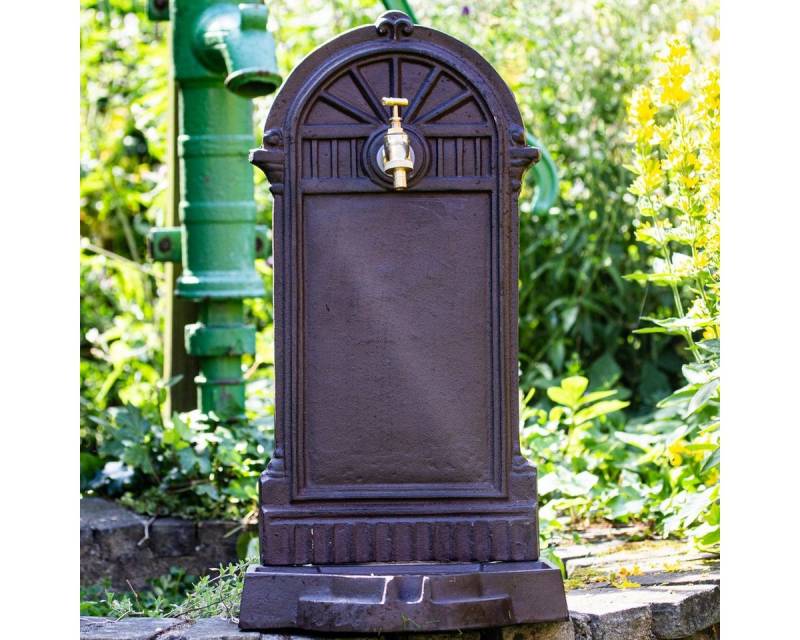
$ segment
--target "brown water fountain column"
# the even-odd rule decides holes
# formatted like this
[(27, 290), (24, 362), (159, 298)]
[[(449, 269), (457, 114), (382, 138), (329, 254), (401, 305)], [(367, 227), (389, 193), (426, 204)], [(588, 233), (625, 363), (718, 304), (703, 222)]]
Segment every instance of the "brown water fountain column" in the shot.
[(245, 629), (296, 628), (321, 631), (380, 632), (462, 629), (566, 619), (568, 615), (560, 572), (539, 558), (536, 471), (520, 454), (518, 432), (517, 327), (518, 232), (517, 202), (522, 175), (539, 151), (525, 145), (524, 129), (512, 93), (491, 66), (471, 48), (440, 32), (415, 25), (401, 12), (387, 12), (373, 25), (351, 30), (309, 54), (285, 82), (270, 111), (261, 148), (252, 153), (252, 162), (266, 172), (274, 197), (273, 230), (276, 363), (276, 448), (261, 482), (260, 538), (262, 563), (247, 572), (239, 624)]

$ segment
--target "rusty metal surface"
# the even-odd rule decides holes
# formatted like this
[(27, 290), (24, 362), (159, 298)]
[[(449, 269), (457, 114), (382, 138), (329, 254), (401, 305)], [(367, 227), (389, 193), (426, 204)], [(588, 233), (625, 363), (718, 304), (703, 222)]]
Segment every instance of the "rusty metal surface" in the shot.
[[(453, 563), (503, 562), (492, 576), (506, 575), (498, 589), (529, 588), (543, 621), (566, 617), (563, 586), (538, 559), (536, 471), (520, 454), (518, 437), (517, 332), (518, 195), (522, 175), (539, 151), (525, 145), (524, 129), (512, 94), (491, 66), (473, 50), (439, 31), (415, 26), (400, 12), (387, 12), (374, 25), (353, 30), (318, 48), (294, 70), (275, 100), (266, 124), (262, 148), (251, 153), (251, 161), (266, 172), (274, 197), (273, 234), (276, 359), (276, 443), (274, 455), (261, 480), (261, 572), (252, 572), (246, 583), (242, 618), (262, 627), (280, 626), (276, 607), (264, 600), (274, 579), (285, 603), (294, 598), (287, 590), (297, 579), (290, 565), (341, 565), (359, 563), (444, 563), (432, 573), (453, 571)], [(487, 565), (476, 564), (458, 580), (462, 605), (446, 607), (446, 615), (423, 598), (417, 605), (391, 603), (362, 608), (364, 625), (412, 607), (426, 630), (500, 624), (497, 611), (511, 612), (505, 623), (530, 621), (522, 605), (481, 604)], [(401, 121), (415, 159), (404, 190), (395, 191), (393, 177), (383, 170), (381, 152), (391, 112), (380, 100), (386, 96), (409, 99)], [(372, 566), (363, 578), (334, 581), (329, 577), (305, 580), (304, 602), (347, 584), (341, 606), (350, 612)], [(341, 612), (330, 603), (314, 607), (313, 624), (300, 616), (291, 625), (336, 630)], [(367, 630), (354, 617), (352, 630)]]

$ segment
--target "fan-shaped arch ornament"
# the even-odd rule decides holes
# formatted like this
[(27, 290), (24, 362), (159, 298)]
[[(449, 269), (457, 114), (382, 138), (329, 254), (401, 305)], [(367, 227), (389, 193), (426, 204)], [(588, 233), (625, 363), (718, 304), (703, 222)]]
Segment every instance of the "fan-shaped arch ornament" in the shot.
[[(266, 172), (274, 196), (273, 231), (276, 374), (275, 451), (261, 482), (260, 536), (262, 565), (247, 574), (240, 622), (244, 628), (298, 627), (318, 630), (363, 631), (439, 630), (561, 619), (568, 615), (559, 572), (538, 559), (536, 471), (520, 454), (517, 426), (517, 201), (521, 177), (539, 151), (525, 145), (523, 125), (511, 92), (490, 65), (473, 50), (441, 32), (415, 25), (401, 12), (386, 12), (374, 25), (350, 31), (318, 48), (294, 70), (277, 96), (267, 120), (262, 148), (252, 152), (251, 161)], [(391, 112), (381, 101), (389, 95), (408, 99), (401, 118), (413, 161), (404, 191), (395, 191), (381, 156)]]

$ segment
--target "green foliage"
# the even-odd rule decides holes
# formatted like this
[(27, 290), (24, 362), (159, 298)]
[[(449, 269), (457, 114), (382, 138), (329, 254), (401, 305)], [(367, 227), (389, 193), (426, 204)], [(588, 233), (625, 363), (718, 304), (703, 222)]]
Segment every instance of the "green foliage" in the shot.
[(147, 19), (144, 13), (145, 3), (128, 0), (81, 0), (81, 235), (93, 244), (139, 262), (144, 258), (146, 229), (163, 218), (166, 171), (164, 164), (167, 138), (167, 78), (169, 57), (162, 26)]
[(169, 574), (148, 581), (148, 587), (138, 592), (132, 588), (127, 592), (120, 593), (112, 590), (107, 580), (88, 587), (81, 587), (81, 615), (109, 617), (119, 619), (131, 616), (162, 617), (193, 619), (204, 617), (222, 617), (236, 621), (238, 617), (244, 574), (253, 561), (252, 556), (248, 559), (211, 569), (214, 575), (198, 578), (186, 575), (182, 569), (172, 568)]
[(80, 173), (81, 275), (81, 486), (83, 491), (103, 461), (97, 454), (97, 434), (94, 419), (110, 408), (126, 402), (150, 408), (157, 407), (163, 394), (159, 388), (162, 366), (162, 323), (160, 302), (164, 284), (162, 267), (144, 265), (146, 229), (163, 220), (166, 174), (165, 159), (167, 135), (166, 121), (168, 54), (162, 27), (146, 19), (143, 3), (127, 0), (81, 0), (81, 169)]
[[(665, 535), (689, 533), (698, 547), (710, 551), (718, 551), (720, 536), (719, 472), (720, 458), (719, 433), (719, 369), (710, 363), (684, 365), (684, 373), (689, 383), (660, 402), (655, 413), (650, 418), (631, 422), (625, 433), (618, 433), (617, 438), (635, 448), (639, 454), (631, 460), (639, 476), (652, 486), (661, 483), (660, 501), (651, 507), (652, 517), (657, 520), (658, 529)], [(704, 341), (697, 344), (702, 349), (716, 347)]]
[(88, 483), (87, 488), (120, 497), (122, 502), (139, 512), (154, 515), (181, 515), (192, 518), (223, 518), (236, 519), (256, 510), (258, 477), (272, 449), (272, 418), (269, 414), (258, 419), (221, 424), (210, 420), (198, 412), (172, 416), (172, 420), (148, 419), (138, 408), (126, 406), (109, 410), (108, 415), (93, 418), (98, 426), (98, 453), (107, 463)]
[(179, 617), (192, 619), (219, 616), (234, 620), (238, 619), (244, 576), (248, 567), (253, 563), (253, 558), (244, 561), (221, 566), (215, 570), (216, 576), (203, 576), (188, 594), (186, 599), (168, 614), (172, 617)]
[(632, 501), (641, 499), (640, 493), (632, 494), (622, 467), (625, 456), (624, 445), (613, 437), (624, 423), (624, 417), (620, 412), (630, 404), (618, 398), (618, 391), (609, 389), (589, 389), (589, 380), (582, 376), (571, 376), (563, 379), (559, 385), (546, 389), (551, 405), (549, 409), (540, 406), (529, 406), (536, 389), (531, 390), (521, 402), (521, 451), (534, 462), (539, 472), (538, 490), (542, 503), (540, 517), (544, 525), (552, 531), (602, 517), (623, 521), (634, 512)]
[[(80, 334), (81, 404), (81, 450), (89, 454), (97, 454), (97, 436), (94, 418), (101, 416), (109, 408), (126, 402), (142, 406), (157, 407), (164, 393), (160, 388), (162, 348), (159, 321), (156, 314), (158, 283), (157, 275), (152, 269), (90, 245), (81, 252), (80, 262), (81, 274)], [(101, 253), (91, 253), (92, 249)]]
[[(621, 410), (629, 404), (616, 398), (616, 390), (589, 389), (589, 380), (582, 376), (571, 376), (562, 380), (560, 385), (548, 388), (547, 395), (552, 404), (549, 409), (531, 404), (535, 388), (521, 400), (521, 450), (539, 469), (540, 516), (545, 544), (560, 530), (574, 529), (593, 521), (604, 519), (619, 523), (634, 521), (649, 523), (653, 531), (665, 536), (690, 532), (698, 546), (715, 551), (719, 540), (719, 520), (718, 371), (703, 365), (685, 365), (684, 373), (690, 382), (661, 402), (653, 414), (626, 422)], [(702, 349), (713, 348), (713, 344), (702, 342)]]
[(152, 617), (159, 617), (181, 605), (185, 600), (187, 593), (191, 592), (198, 582), (197, 578), (186, 574), (184, 570), (173, 567), (170, 573), (148, 581), (148, 587), (137, 592), (132, 588), (127, 592), (117, 592), (111, 589), (109, 579), (87, 587), (81, 587), (80, 616), (104, 616), (118, 619), (133, 615)]

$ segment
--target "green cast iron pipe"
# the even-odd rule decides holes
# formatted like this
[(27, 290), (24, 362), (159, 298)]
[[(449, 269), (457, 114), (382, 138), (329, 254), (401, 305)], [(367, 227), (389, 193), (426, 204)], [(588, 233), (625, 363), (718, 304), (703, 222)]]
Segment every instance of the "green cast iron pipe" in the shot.
[(200, 374), (196, 377), (199, 409), (224, 420), (240, 416), (244, 411), (245, 392), (241, 356), (255, 352), (255, 327), (245, 324), (243, 298), (264, 296), (263, 281), (253, 266), (256, 255), (256, 214), (252, 169), (245, 160), (253, 143), (252, 108), (250, 98), (271, 93), (280, 85), (273, 40), (266, 28), (267, 8), (262, 4), (239, 4), (217, 0), (172, 0), (171, 10), (174, 74), (178, 87), (178, 142), (182, 273), (176, 285), (176, 295), (194, 300), (200, 304), (199, 322), (186, 326), (186, 351), (200, 360)]
[(382, 0), (384, 7), (388, 10), (395, 10), (403, 12), (411, 19), (412, 23), (417, 24), (418, 21), (408, 0)]
[(531, 134), (526, 132), (527, 143), (540, 149), (541, 153), (540, 160), (532, 168), (534, 178), (535, 190), (533, 200), (532, 212), (536, 214), (545, 214), (555, 203), (559, 194), (559, 177), (556, 165), (547, 150), (537, 138)]

